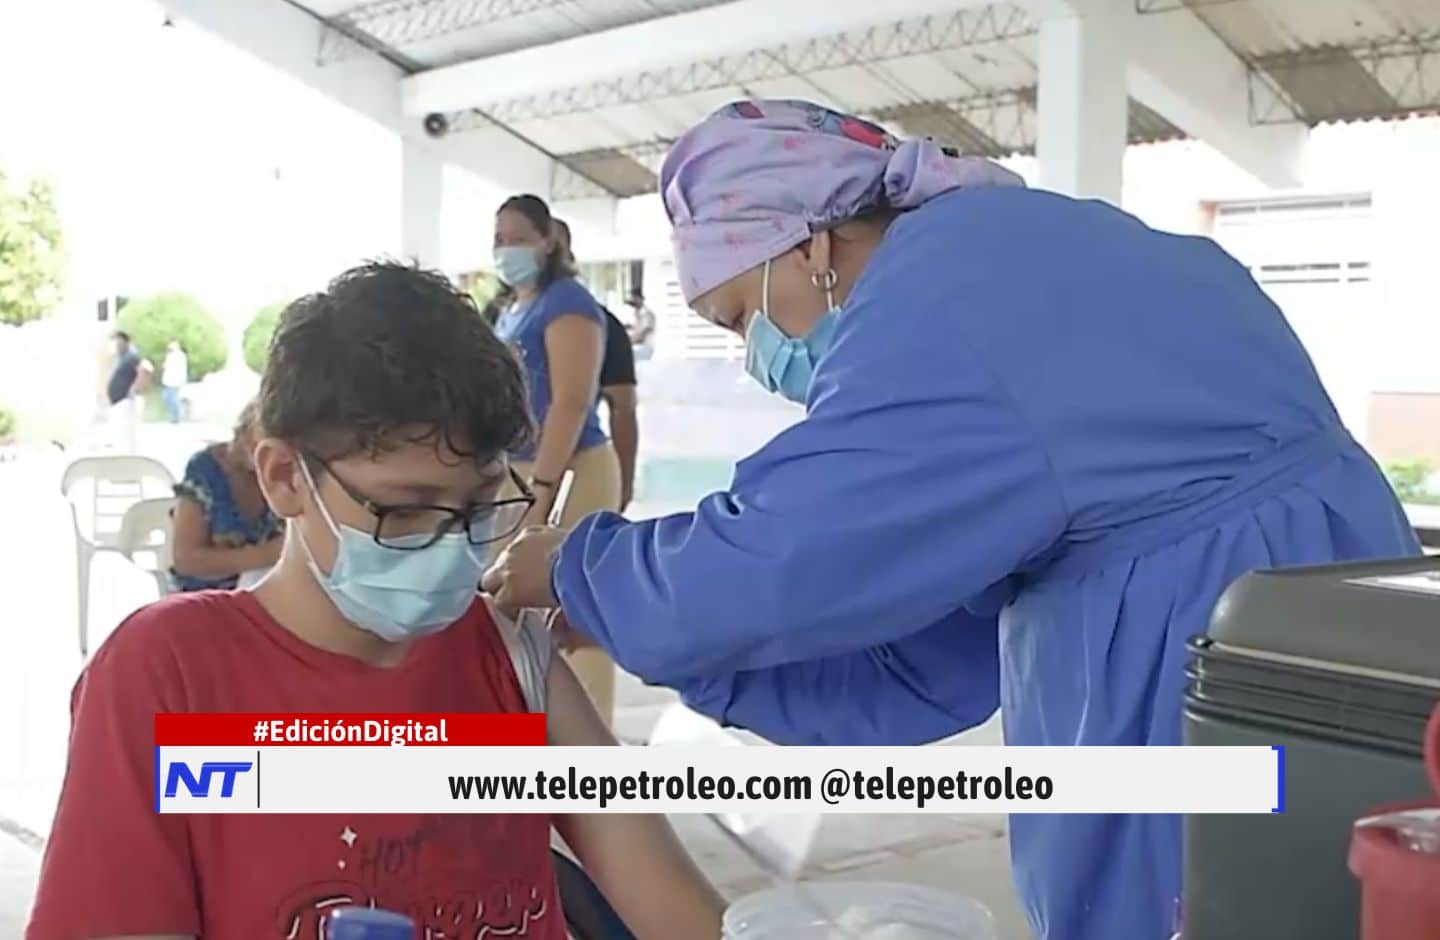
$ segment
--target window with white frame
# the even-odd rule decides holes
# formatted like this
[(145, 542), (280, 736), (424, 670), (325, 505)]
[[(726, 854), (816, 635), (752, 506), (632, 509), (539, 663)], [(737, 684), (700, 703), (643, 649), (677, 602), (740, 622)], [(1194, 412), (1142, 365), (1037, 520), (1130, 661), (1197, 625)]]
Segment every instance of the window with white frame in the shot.
[(1320, 197), (1294, 197), (1221, 203), (1214, 206), (1214, 240), (1248, 268), (1256, 280), (1278, 306), (1309, 353), (1347, 428), (1363, 439), (1368, 418), (1369, 399), (1382, 375), (1369, 308), (1373, 302), (1371, 287), (1374, 242), (1370, 196), (1363, 193)]
[(673, 262), (668, 259), (646, 267), (647, 281), (652, 270), (660, 289), (658, 296), (659, 302), (653, 307), (657, 320), (656, 357), (695, 360), (715, 359), (726, 360), (744, 359), (744, 339), (703, 320), (688, 308), (680, 287)]

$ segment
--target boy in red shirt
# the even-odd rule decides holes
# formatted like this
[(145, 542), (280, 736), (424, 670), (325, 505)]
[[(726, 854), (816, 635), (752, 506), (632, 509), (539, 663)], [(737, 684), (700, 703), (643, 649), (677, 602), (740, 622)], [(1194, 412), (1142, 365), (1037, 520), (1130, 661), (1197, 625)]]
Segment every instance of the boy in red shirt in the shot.
[[(498, 511), (497, 492), (510, 475), (503, 455), (530, 434), (524, 379), (516, 362), (466, 298), (439, 276), (400, 265), (372, 264), (345, 273), (324, 291), (292, 303), (277, 330), (262, 386), (256, 470), (268, 503), (288, 524), (280, 565), (252, 592), (211, 592), (171, 597), (131, 616), (96, 654), (74, 689), (69, 764), (29, 926), (27, 940), (266, 940), (320, 940), (324, 912), (338, 905), (372, 905), (412, 915), (426, 940), (497, 936), (565, 940), (550, 852), (551, 821), (641, 940), (718, 938), (722, 902), (692, 865), (662, 816), (423, 815), (295, 816), (160, 815), (154, 810), (154, 715), (159, 712), (515, 712), (527, 709), (506, 645), (476, 590), (488, 543), (508, 535), (494, 521), (523, 514)], [(553, 745), (615, 744), (562, 659), (548, 664), (548, 730)]]

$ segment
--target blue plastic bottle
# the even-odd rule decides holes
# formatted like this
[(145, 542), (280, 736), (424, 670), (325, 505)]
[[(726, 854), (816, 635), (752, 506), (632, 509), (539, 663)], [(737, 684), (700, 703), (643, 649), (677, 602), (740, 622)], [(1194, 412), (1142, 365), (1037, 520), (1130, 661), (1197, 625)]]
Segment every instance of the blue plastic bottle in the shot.
[(415, 940), (416, 933), (414, 922), (408, 917), (383, 910), (359, 907), (338, 908), (331, 913), (327, 922), (327, 940)]

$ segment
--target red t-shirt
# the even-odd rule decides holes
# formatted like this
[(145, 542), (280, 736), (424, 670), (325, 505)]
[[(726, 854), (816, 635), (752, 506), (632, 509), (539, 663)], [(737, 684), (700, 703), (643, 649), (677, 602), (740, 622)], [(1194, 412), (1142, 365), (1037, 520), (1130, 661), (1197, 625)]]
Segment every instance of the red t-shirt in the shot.
[(338, 905), (372, 905), (414, 916), (422, 938), (524, 937), (528, 940), (562, 940), (566, 937), (550, 856), (550, 818), (542, 815), (160, 815), (155, 812), (154, 714), (162, 712), (524, 712), (522, 694), (500, 636), (482, 603), (449, 629), (417, 641), (399, 667), (381, 668), (312, 647), (283, 628), (246, 591), (177, 595), (134, 614), (99, 650), (73, 690), (69, 762), (51, 837), (47, 846), (27, 940), (77, 940), (138, 934), (196, 935), (207, 940), (319, 939), (322, 913)]

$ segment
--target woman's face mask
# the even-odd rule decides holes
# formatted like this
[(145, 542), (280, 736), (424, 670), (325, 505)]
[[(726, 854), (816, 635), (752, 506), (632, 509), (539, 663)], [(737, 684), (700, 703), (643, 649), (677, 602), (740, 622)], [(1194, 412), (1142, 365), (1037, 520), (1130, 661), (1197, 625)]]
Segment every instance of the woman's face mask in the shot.
[(776, 324), (770, 310), (770, 289), (772, 262), (767, 261), (763, 268), (761, 306), (751, 314), (745, 331), (747, 372), (767, 390), (802, 405), (806, 402), (816, 365), (829, 349), (838, 321), (839, 312), (834, 299), (835, 275), (833, 269), (825, 277), (815, 276), (812, 280), (814, 286), (825, 293), (827, 307), (818, 320), (801, 337), (791, 337)]
[(539, 249), (528, 245), (508, 245), (496, 247), (494, 251), (494, 263), (497, 276), (506, 286), (514, 288), (531, 286), (537, 281), (541, 268), (539, 261)]
[(512, 288), (522, 288), (532, 286), (538, 281), (546, 260), (553, 246), (547, 239), (523, 213), (507, 209), (497, 214), (495, 228), (495, 242), (493, 257), (496, 274), (505, 285)]

